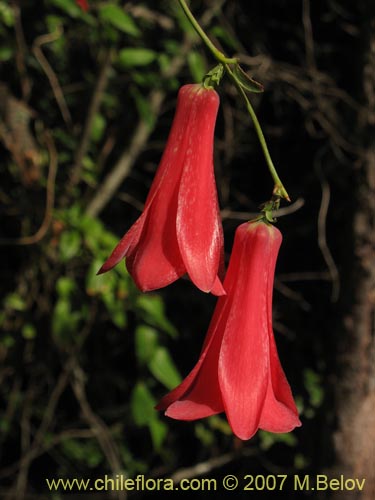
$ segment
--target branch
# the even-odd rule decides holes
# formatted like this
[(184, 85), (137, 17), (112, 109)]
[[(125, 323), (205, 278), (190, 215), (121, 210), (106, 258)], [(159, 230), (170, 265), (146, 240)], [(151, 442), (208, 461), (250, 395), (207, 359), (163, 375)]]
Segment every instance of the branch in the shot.
[(112, 61), (112, 57), (113, 51), (110, 49), (104, 53), (102, 62), (95, 88), (94, 89), (89, 107), (87, 116), (82, 135), (82, 138), (75, 156), (75, 160), (70, 180), (66, 189), (67, 194), (70, 189), (76, 185), (80, 180), (82, 168), (82, 161), (88, 150), (90, 142), (90, 138), (93, 126), (95, 116), (97, 113), (100, 107), (104, 93), (108, 83)]
[(40, 65), (44, 71), (49, 81), (57, 103), (61, 112), (63, 119), (68, 127), (72, 127), (72, 121), (70, 113), (66, 103), (65, 98), (57, 77), (55, 73), (41, 49), (42, 45), (53, 42), (60, 38), (62, 34), (62, 28), (56, 28), (55, 32), (37, 37), (34, 41), (32, 49), (33, 52)]
[(55, 199), (55, 183), (57, 171), (57, 153), (53, 139), (51, 134), (46, 132), (45, 135), (45, 140), (49, 154), (49, 171), (47, 180), (46, 195), (46, 204), (44, 217), (41, 225), (35, 234), (18, 238), (0, 238), (0, 245), (30, 245), (39, 242), (46, 234), (49, 228), (52, 218)]

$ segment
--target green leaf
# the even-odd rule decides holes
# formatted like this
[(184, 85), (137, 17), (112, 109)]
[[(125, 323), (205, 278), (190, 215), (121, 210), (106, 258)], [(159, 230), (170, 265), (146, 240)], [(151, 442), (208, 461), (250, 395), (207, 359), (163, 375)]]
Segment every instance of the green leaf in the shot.
[(80, 462), (84, 463), (91, 468), (98, 466), (103, 460), (103, 455), (101, 450), (96, 440), (86, 440), (88, 441), (73, 439), (66, 439), (61, 444), (64, 454), (71, 460)]
[(241, 49), (240, 45), (236, 39), (227, 31), (220, 26), (215, 26), (210, 30), (210, 34), (217, 38), (223, 42), (229, 47), (235, 51), (240, 51)]
[(127, 317), (123, 302), (122, 300), (117, 299), (112, 291), (103, 295), (103, 300), (105, 304), (109, 314), (112, 321), (118, 328), (122, 329), (126, 327), (127, 323)]
[(36, 329), (34, 325), (30, 324), (24, 324), (22, 328), (22, 335), (24, 339), (30, 340), (36, 337)]
[(167, 389), (172, 389), (176, 387), (181, 381), (181, 377), (168, 351), (165, 347), (158, 347), (148, 365), (151, 372), (157, 380), (163, 384)]
[(132, 393), (131, 400), (131, 409), (134, 420), (137, 426), (148, 426), (151, 421), (157, 418), (157, 414), (155, 408), (154, 409), (156, 403), (152, 395), (144, 383), (138, 382), (135, 387)]
[(11, 27), (14, 26), (15, 20), (14, 16), (14, 12), (11, 6), (8, 2), (1, 1), (0, 4), (0, 23), (4, 23), (7, 27)]
[(322, 403), (324, 396), (324, 392), (322, 387), (321, 376), (310, 369), (306, 369), (304, 372), (304, 384), (309, 394), (310, 403), (314, 408), (318, 408)]
[(102, 114), (98, 113), (94, 116), (91, 134), (91, 137), (94, 142), (98, 142), (103, 136), (106, 126), (106, 121)]
[(140, 314), (141, 318), (152, 326), (162, 329), (173, 337), (177, 337), (177, 332), (174, 326), (170, 323), (165, 314), (164, 304), (161, 297), (158, 295), (154, 295), (149, 294), (145, 295), (140, 295), (137, 299), (137, 304)]
[(150, 105), (149, 100), (144, 97), (138, 89), (134, 87), (131, 91), (131, 93), (135, 101), (137, 109), (142, 119), (148, 126), (151, 130), (154, 127), (156, 118), (155, 114), (152, 111)]
[(67, 298), (73, 293), (76, 288), (76, 285), (73, 279), (66, 277), (62, 276), (57, 280), (56, 287), (57, 292), (60, 297)]
[(211, 447), (214, 443), (215, 440), (214, 433), (203, 424), (199, 422), (195, 425), (194, 429), (196, 437), (199, 439), (204, 447)]
[(13, 58), (14, 53), (13, 49), (10, 47), (1, 47), (0, 50), (0, 62), (4, 62), (8, 61)]
[(76, 18), (80, 17), (83, 13), (82, 9), (79, 8), (75, 1), (76, 0), (52, 0), (52, 2), (55, 6), (59, 8), (71, 17)]
[(81, 318), (81, 314), (77, 311), (73, 312), (71, 308), (71, 303), (65, 298), (60, 298), (56, 303), (52, 316), (52, 332), (56, 339), (63, 342), (71, 341), (71, 335), (78, 332), (78, 325)]
[(295, 436), (291, 433), (277, 433), (277, 434), (261, 430), (260, 430), (258, 434), (260, 439), (260, 445), (261, 449), (266, 450), (270, 448), (276, 443), (283, 443), (288, 446), (293, 447), (297, 446), (297, 440)]
[(114, 294), (117, 282), (115, 273), (106, 273), (101, 275), (97, 275), (97, 273), (104, 261), (101, 260), (96, 259), (91, 262), (90, 266), (86, 275), (86, 293), (90, 296), (98, 295), (102, 294), (111, 293), (111, 299)]
[(8, 335), (4, 335), (0, 340), (1, 345), (5, 346), (6, 348), (10, 348), (14, 346), (15, 342), (15, 340), (12, 336)]
[(63, 232), (60, 239), (59, 246), (60, 253), (60, 257), (63, 262), (67, 262), (76, 256), (79, 252), (81, 248), (81, 237), (79, 232), (75, 230), (68, 230)]
[(255, 80), (251, 77), (237, 64), (233, 68), (234, 75), (239, 85), (245, 90), (249, 92), (256, 93), (260, 93), (264, 92), (264, 86)]
[(18, 294), (15, 292), (6, 296), (4, 303), (5, 308), (10, 309), (16, 311), (24, 311), (26, 308), (26, 303), (24, 299)]
[(199, 52), (195, 51), (191, 51), (188, 55), (188, 62), (189, 68), (194, 80), (198, 83), (202, 81), (207, 71), (206, 63), (205, 60)]
[(215, 415), (208, 418), (208, 423), (211, 428), (217, 430), (226, 435), (231, 435), (232, 433), (230, 426), (227, 421), (221, 417), (217, 415)]
[(153, 444), (155, 451), (159, 451), (167, 435), (168, 429), (166, 424), (155, 417), (154, 419), (150, 420), (149, 424), (149, 428)]
[(127, 68), (139, 66), (144, 66), (148, 65), (154, 61), (157, 57), (157, 53), (151, 49), (143, 48), (126, 48), (119, 51), (118, 58), (119, 62), (123, 67)]
[(131, 17), (119, 6), (114, 4), (106, 4), (99, 7), (99, 16), (101, 20), (110, 24), (114, 27), (127, 34), (133, 36), (137, 37), (141, 35), (141, 33)]
[(146, 325), (141, 325), (137, 327), (135, 334), (135, 348), (137, 360), (142, 364), (146, 364), (149, 363), (155, 353), (156, 349), (158, 345), (158, 332), (153, 328)]

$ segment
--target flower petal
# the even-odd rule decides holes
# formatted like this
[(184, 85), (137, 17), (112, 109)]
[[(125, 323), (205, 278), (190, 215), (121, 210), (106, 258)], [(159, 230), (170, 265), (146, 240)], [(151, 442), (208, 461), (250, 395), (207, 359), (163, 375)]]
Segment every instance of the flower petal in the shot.
[(120, 241), (114, 249), (108, 259), (104, 263), (97, 273), (98, 275), (106, 272), (110, 270), (114, 267), (129, 253), (130, 253), (135, 246), (138, 242), (147, 216), (148, 210), (146, 209)]
[[(184, 95), (184, 88), (189, 86), (183, 86), (179, 92), (177, 106), (175, 115), (165, 149), (146, 200), (144, 211), (120, 241), (97, 274), (101, 274), (108, 271), (118, 264), (124, 257), (128, 256), (127, 265), (130, 274), (136, 274), (135, 282), (142, 291), (146, 291), (164, 286), (170, 283), (185, 273), (178, 248), (174, 225), (171, 221), (170, 212), (177, 213), (177, 187), (180, 180), (190, 121), (190, 109), (191, 105)], [(151, 243), (151, 255), (146, 254), (143, 260), (142, 251), (147, 245), (147, 237), (154, 231), (158, 231)], [(166, 243), (168, 256), (164, 256), (162, 249), (163, 235), (169, 229)], [(174, 261), (177, 255), (178, 262), (173, 265), (169, 261)], [(166, 273), (163, 280), (162, 272)], [(160, 218), (158, 212), (161, 207)], [(170, 245), (172, 239), (175, 243)], [(143, 244), (139, 245), (141, 239)], [(152, 255), (156, 256), (152, 260)]]
[(219, 211), (213, 164), (213, 147), (214, 131), (219, 101), (219, 96), (215, 91), (200, 88), (194, 97), (191, 120), (192, 124), (186, 150), (178, 197), (177, 223), (177, 236), (183, 261), (190, 278), (198, 288), (206, 292), (211, 292), (221, 295), (225, 293), (222, 287), (217, 282), (217, 275), (223, 250), (223, 234)]
[[(272, 325), (272, 304), (273, 288), (276, 259), (270, 261), (268, 268), (267, 289), (268, 296), (267, 305), (268, 336), (269, 344), (269, 358), (270, 362), (269, 379), (267, 393), (262, 412), (259, 427), (270, 432), (288, 432), (301, 425), (298, 415), (298, 411), (295, 404), (291, 389), (280, 362), (275, 341)], [(281, 233), (275, 228), (273, 228), (273, 233), (275, 240), (276, 252), (281, 243)]]
[(220, 326), (225, 323), (230, 307), (230, 301), (225, 300), (224, 296), (219, 300), (214, 312), (205, 340), (199, 360), (193, 369), (180, 385), (165, 396), (155, 408), (159, 410), (167, 410), (165, 414), (172, 418), (187, 420), (191, 420), (200, 418), (224, 411), (217, 376), (217, 368), (220, 345), (222, 340), (223, 331)]
[(267, 273), (264, 267), (267, 263), (270, 256), (270, 249), (267, 245), (267, 235), (263, 236), (263, 230), (254, 223), (249, 230), (249, 224), (241, 225), (237, 230), (233, 247), (233, 252), (224, 285), (227, 288), (227, 278), (237, 277), (231, 310), (225, 329), (219, 360), (219, 378), (221, 391), (228, 420), (234, 433), (241, 439), (248, 439), (254, 435), (258, 429), (262, 410), (268, 386), (269, 354), (267, 324)]
[(262, 412), (259, 427), (267, 431), (280, 433), (289, 432), (295, 428), (301, 426), (301, 423), (298, 416), (298, 411), (295, 404), (290, 387), (280, 363), (273, 337), (270, 340), (270, 359), (271, 369), (267, 393)]
[(192, 420), (206, 417), (224, 411), (218, 380), (217, 371), (218, 359), (222, 337), (218, 331), (212, 338), (209, 349), (205, 350), (205, 356), (200, 358), (200, 367), (186, 393), (168, 407), (165, 414), (172, 418), (184, 420)]

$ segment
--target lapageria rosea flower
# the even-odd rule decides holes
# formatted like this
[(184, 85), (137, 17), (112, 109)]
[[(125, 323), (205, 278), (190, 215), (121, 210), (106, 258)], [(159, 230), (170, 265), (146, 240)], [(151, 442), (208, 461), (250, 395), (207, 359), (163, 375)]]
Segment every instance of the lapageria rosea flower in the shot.
[(89, 5), (87, 0), (76, 0), (77, 5), (79, 5), (80, 6), (82, 10), (87, 11), (89, 10)]
[(187, 84), (179, 90), (176, 112), (166, 146), (145, 204), (144, 211), (118, 244), (100, 270), (99, 274), (108, 271), (125, 257), (128, 270), (138, 287), (144, 292), (164, 287), (187, 273), (194, 284), (203, 291), (219, 295), (225, 294), (218, 275), (219, 268), (223, 260), (223, 233), (219, 210), (213, 163), (213, 149), (214, 131), (219, 103), (219, 96), (215, 90), (205, 88), (198, 84)]
[(181, 384), (162, 399), (157, 408), (172, 418), (183, 420), (193, 420), (224, 412), (235, 435), (244, 440), (250, 439), (258, 429), (279, 433), (288, 432), (301, 425), (290, 387), (280, 363), (272, 330), (272, 297), (275, 265), (282, 238), (280, 231), (270, 224), (259, 221), (241, 224), (236, 231), (232, 254), (224, 283), (227, 295), (219, 298), (198, 362)]

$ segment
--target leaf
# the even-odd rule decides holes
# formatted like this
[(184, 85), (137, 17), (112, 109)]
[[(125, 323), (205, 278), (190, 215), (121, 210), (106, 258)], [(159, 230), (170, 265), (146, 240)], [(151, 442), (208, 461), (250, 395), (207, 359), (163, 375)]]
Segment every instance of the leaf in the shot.
[(15, 292), (6, 296), (4, 303), (5, 308), (10, 309), (16, 311), (24, 311), (26, 308), (26, 304), (24, 299), (19, 295)]
[(137, 299), (137, 305), (141, 316), (143, 320), (147, 322), (151, 325), (155, 327), (160, 328), (173, 337), (177, 337), (177, 332), (175, 328), (166, 317), (165, 312), (164, 304), (161, 297), (157, 295), (152, 295), (149, 294), (145, 295), (140, 295)]
[(68, 230), (63, 232), (60, 239), (59, 246), (60, 253), (60, 257), (63, 262), (67, 262), (76, 256), (79, 252), (81, 248), (81, 237), (79, 232), (75, 230)]
[(157, 418), (155, 418), (149, 421), (149, 428), (153, 444), (155, 451), (159, 451), (167, 435), (168, 429), (165, 423), (161, 421)]
[(324, 397), (324, 392), (322, 386), (321, 380), (321, 376), (312, 370), (307, 368), (304, 372), (304, 384), (309, 394), (310, 403), (314, 408), (318, 408), (322, 404)]
[(116, 285), (116, 275), (113, 273), (107, 273), (100, 275), (96, 275), (101, 266), (103, 261), (98, 259), (94, 259), (91, 263), (86, 275), (86, 293), (90, 296), (105, 294), (111, 292), (113, 296)]
[(103, 459), (103, 455), (101, 450), (96, 440), (90, 440), (86, 441), (74, 439), (66, 439), (61, 444), (64, 454), (69, 458), (75, 461), (82, 462), (88, 466), (92, 468), (97, 466), (101, 463)]
[(53, 311), (51, 329), (52, 327), (52, 333), (55, 338), (63, 343), (67, 343), (72, 340), (72, 336), (78, 333), (78, 326), (82, 316), (80, 312), (76, 311), (72, 311), (71, 302), (65, 298), (60, 298), (56, 303)]
[(258, 434), (260, 441), (260, 446), (262, 450), (267, 450), (277, 443), (283, 443), (288, 446), (293, 447), (297, 446), (297, 440), (295, 436), (291, 433), (273, 433), (261, 430), (260, 430)]
[(227, 31), (219, 25), (214, 27), (210, 30), (210, 34), (217, 38), (223, 42), (234, 51), (240, 51), (241, 49), (239, 42)]
[(118, 58), (119, 62), (123, 67), (127, 68), (139, 66), (144, 66), (148, 65), (154, 61), (157, 57), (157, 53), (151, 49), (143, 48), (126, 48), (119, 51)]
[(27, 323), (22, 328), (22, 335), (24, 339), (30, 340), (36, 337), (36, 329), (34, 325)]
[(0, 62), (4, 62), (9, 60), (13, 58), (14, 53), (13, 49), (10, 47), (1, 47), (0, 50)]
[(0, 5), (0, 23), (4, 23), (7, 27), (11, 27), (14, 26), (15, 22), (14, 10), (13, 10), (11, 5), (6, 5), (8, 4), (1, 0)]
[(127, 323), (127, 317), (123, 302), (122, 300), (116, 299), (115, 294), (111, 291), (103, 295), (103, 300), (105, 304), (109, 314), (112, 321), (117, 327), (121, 329), (126, 327)]
[(264, 92), (264, 86), (255, 80), (251, 77), (237, 64), (236, 64), (233, 69), (234, 76), (241, 87), (245, 90), (249, 92), (256, 93), (260, 93)]
[(80, 17), (83, 13), (83, 11), (76, 5), (75, 0), (52, 0), (53, 4), (58, 7), (71, 17), (76, 18)]
[(76, 288), (76, 285), (73, 279), (66, 277), (62, 276), (57, 280), (56, 287), (57, 292), (59, 296), (64, 298), (68, 298)]
[(152, 111), (148, 99), (145, 99), (141, 93), (137, 88), (132, 88), (131, 93), (135, 101), (137, 109), (142, 119), (148, 126), (151, 130), (153, 128), (156, 120), (155, 114)]
[(157, 418), (157, 414), (155, 408), (154, 409), (156, 403), (152, 395), (144, 383), (138, 382), (135, 387), (132, 393), (131, 400), (131, 409), (134, 420), (137, 426), (148, 426), (151, 421)]
[(135, 334), (135, 348), (137, 360), (142, 364), (146, 364), (149, 363), (155, 353), (158, 343), (158, 332), (153, 328), (146, 325), (141, 325), (137, 327)]
[(103, 136), (103, 134), (105, 130), (106, 125), (106, 121), (103, 115), (99, 113), (98, 113), (94, 116), (91, 133), (91, 137), (94, 142), (98, 142)]
[(200, 53), (196, 51), (192, 51), (188, 53), (188, 60), (189, 68), (194, 80), (197, 82), (201, 82), (207, 71), (206, 63), (204, 59)]
[(141, 33), (139, 29), (136, 25), (133, 20), (122, 8), (117, 5), (113, 4), (106, 4), (99, 7), (99, 16), (101, 20), (110, 24), (114, 27), (127, 34), (133, 36), (137, 37), (141, 35)]
[(158, 347), (148, 365), (151, 372), (157, 380), (163, 384), (167, 389), (172, 389), (178, 385), (181, 381), (181, 377), (168, 351), (165, 347)]

